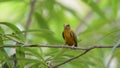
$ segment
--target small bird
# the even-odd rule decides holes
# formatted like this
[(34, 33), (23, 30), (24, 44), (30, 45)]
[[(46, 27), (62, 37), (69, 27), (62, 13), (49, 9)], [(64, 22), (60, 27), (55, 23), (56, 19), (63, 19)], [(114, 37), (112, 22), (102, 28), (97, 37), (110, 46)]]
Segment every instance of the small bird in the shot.
[(64, 30), (62, 34), (63, 37), (65, 41), (65, 45), (66, 44), (73, 47), (77, 47), (77, 38), (75, 34), (71, 29), (70, 25), (69, 24), (65, 24), (64, 26)]

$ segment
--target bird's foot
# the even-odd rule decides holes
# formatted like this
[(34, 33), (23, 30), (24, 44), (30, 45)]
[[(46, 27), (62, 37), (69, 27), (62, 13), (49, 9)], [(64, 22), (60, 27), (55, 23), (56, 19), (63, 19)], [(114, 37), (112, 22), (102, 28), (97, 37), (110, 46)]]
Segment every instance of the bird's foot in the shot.
[(74, 44), (72, 47), (71, 45), (71, 49), (75, 49), (75, 48)]

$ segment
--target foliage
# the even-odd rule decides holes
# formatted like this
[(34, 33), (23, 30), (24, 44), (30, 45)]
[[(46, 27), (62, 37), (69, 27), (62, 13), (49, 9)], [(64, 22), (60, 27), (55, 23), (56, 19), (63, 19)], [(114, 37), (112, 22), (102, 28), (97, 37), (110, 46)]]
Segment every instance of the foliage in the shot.
[[(72, 29), (75, 31), (78, 36), (78, 41), (79, 47), (86, 47), (94, 45), (116, 45), (116, 40), (117, 42), (120, 38), (120, 26), (119, 28), (120, 22), (119, 24), (120, 18), (119, 11), (120, 1), (118, 0), (74, 0), (79, 8), (80, 8), (80, 11), (75, 8), (76, 7), (71, 7), (70, 4), (66, 5), (63, 0), (62, 1), (58, 0), (36, 0), (34, 12), (32, 14), (32, 21), (28, 30), (25, 30), (26, 20), (27, 22), (29, 14), (31, 7), (30, 8), (31, 2), (32, 1), (28, 0), (0, 0), (0, 10), (1, 8), (0, 15), (0, 46), (11, 45), (18, 45), (25, 46), (25, 44), (34, 44), (55, 45), (62, 45), (64, 44), (64, 40), (62, 38), (62, 33), (64, 24), (67, 23), (71, 24)], [(16, 49), (17, 56), (16, 60), (18, 61), (17, 68), (23, 68), (24, 66), (30, 68), (49, 68), (47, 67), (48, 65), (46, 64), (50, 63), (54, 65), (58, 64), (75, 56), (83, 52), (79, 50), (66, 49), (50, 48), (40, 48), (34, 47), (36, 48), (20, 48), (22, 49), (17, 48), (0, 48), (0, 66), (1, 68), (4, 63), (7, 63), (9, 67), (13, 67), (11, 61), (15, 60), (10, 56), (14, 53), (14, 49)], [(109, 52), (113, 49), (94, 49), (86, 54), (74, 60), (59, 67), (60, 68), (79, 68), (77, 67), (84, 68), (105, 68), (111, 53)], [(115, 53), (114, 51), (113, 57), (118, 60), (112, 61), (115, 63), (113, 68), (120, 68), (119, 61), (120, 63), (119, 54), (119, 49), (115, 48), (114, 49)], [(25, 39), (24, 35), (26, 31), (27, 32), (27, 36)]]

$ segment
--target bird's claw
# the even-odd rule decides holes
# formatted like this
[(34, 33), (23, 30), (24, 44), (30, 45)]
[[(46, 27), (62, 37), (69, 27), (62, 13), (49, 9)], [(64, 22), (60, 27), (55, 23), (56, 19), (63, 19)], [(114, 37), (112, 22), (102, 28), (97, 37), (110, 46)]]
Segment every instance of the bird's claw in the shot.
[(75, 46), (71, 46), (71, 49), (75, 49)]

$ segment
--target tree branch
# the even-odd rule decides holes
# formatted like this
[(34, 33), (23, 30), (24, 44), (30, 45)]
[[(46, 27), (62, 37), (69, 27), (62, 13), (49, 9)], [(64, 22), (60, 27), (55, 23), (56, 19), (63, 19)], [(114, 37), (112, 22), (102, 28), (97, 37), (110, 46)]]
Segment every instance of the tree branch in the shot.
[[(22, 46), (24, 45), (22, 44), (20, 45), (0, 45), (0, 48), (11, 48), (22, 47), (41, 47), (54, 48), (70, 48), (71, 50), (71, 48), (75, 50), (84, 50), (84, 52), (79, 54), (80, 55), (78, 55), (63, 62), (52, 67), (53, 68), (55, 68), (69, 62), (77, 58), (78, 58), (83, 55), (90, 51), (90, 50), (98, 48), (113, 48), (115, 46), (111, 45), (107, 46), (103, 45), (105, 46), (99, 45), (98, 45), (87, 47), (74, 47), (74, 48), (69, 46), (65, 46), (61, 45), (62, 46), (54, 45), (55, 46), (51, 45), (46, 45), (32, 44)], [(117, 48), (120, 47), (120, 43), (117, 47)]]
[[(28, 30), (32, 20), (32, 16), (35, 6), (36, 0), (31, 0), (31, 4), (29, 13), (27, 21), (25, 26), (25, 30), (27, 31)], [(25, 38), (27, 34), (27, 33), (28, 32), (25, 32)]]
[[(101, 45), (98, 45), (86, 47), (74, 47), (63, 45), (65, 46), (61, 45), (57, 46), (59, 45), (47, 45), (33, 44), (29, 44), (25, 45), (24, 43), (24, 45), (22, 44), (20, 45), (0, 45), (0, 48), (10, 48), (23, 47), (40, 47), (53, 48), (70, 48), (71, 50), (71, 48), (75, 50), (89, 50), (97, 48), (113, 48), (115, 46), (109, 45), (103, 45), (105, 46)], [(120, 47), (120, 43), (119, 46), (116, 47)]]

